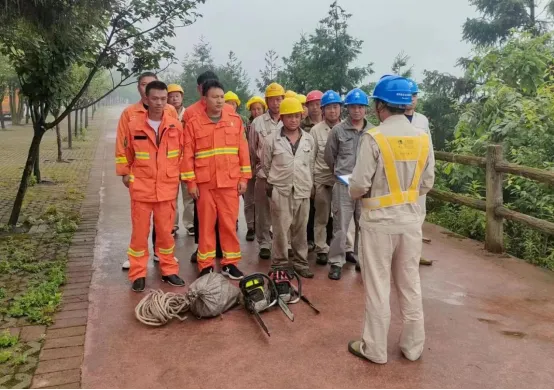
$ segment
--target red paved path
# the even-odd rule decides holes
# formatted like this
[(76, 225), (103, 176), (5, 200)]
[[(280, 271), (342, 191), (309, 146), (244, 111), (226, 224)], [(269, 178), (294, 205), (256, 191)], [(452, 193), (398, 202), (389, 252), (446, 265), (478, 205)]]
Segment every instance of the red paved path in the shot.
[[(347, 352), (347, 341), (360, 336), (364, 309), (361, 277), (347, 264), (342, 281), (334, 282), (326, 278), (327, 269), (311, 262), (317, 273), (315, 279), (305, 283), (305, 292), (323, 312), (318, 317), (302, 302), (291, 307), (297, 317), (293, 324), (278, 309), (262, 315), (273, 335), (268, 339), (252, 318), (242, 309), (236, 309), (217, 319), (174, 322), (162, 328), (147, 328), (134, 319), (134, 306), (145, 295), (132, 293), (125, 274), (120, 268), (128, 243), (130, 233), (129, 194), (114, 174), (113, 151), (115, 132), (107, 131), (104, 180), (101, 196), (102, 201), (94, 264), (95, 272), (92, 281), (82, 377), (83, 387), (164, 388), (194, 387), (211, 388), (233, 387), (260, 388), (319, 387), (324, 388), (431, 387), (552, 387), (554, 380), (554, 274), (513, 259), (489, 255), (481, 249), (482, 244), (453, 237), (439, 227), (427, 225), (424, 234), (433, 240), (431, 245), (424, 245), (424, 256), (435, 261), (434, 266), (421, 268), (427, 340), (422, 360), (412, 363), (402, 358), (396, 344), (399, 333), (399, 317), (396, 296), (392, 295), (393, 315), (389, 341), (389, 361), (387, 365), (377, 366), (355, 358)], [(195, 246), (192, 237), (179, 236), (177, 255), (181, 260), (181, 276), (190, 284), (195, 278), (196, 268), (187, 261)], [(242, 240), (242, 268), (247, 272), (268, 270), (268, 263), (257, 261), (257, 245)], [(161, 287), (157, 270), (151, 265), (147, 288)], [(109, 124), (115, 130), (118, 112), (114, 109)], [(244, 221), (241, 215), (240, 237), (245, 235)]]

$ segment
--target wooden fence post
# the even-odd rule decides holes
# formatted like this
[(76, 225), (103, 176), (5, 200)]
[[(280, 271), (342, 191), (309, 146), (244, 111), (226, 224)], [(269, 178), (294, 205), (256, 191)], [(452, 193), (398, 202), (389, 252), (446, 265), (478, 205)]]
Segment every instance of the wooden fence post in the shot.
[(504, 251), (503, 234), (503, 225), (504, 219), (497, 216), (495, 211), (498, 206), (503, 206), (503, 174), (496, 171), (495, 167), (497, 162), (503, 162), (503, 154), (502, 145), (489, 145), (487, 149), (486, 166), (486, 226), (485, 249), (494, 253), (501, 253)]

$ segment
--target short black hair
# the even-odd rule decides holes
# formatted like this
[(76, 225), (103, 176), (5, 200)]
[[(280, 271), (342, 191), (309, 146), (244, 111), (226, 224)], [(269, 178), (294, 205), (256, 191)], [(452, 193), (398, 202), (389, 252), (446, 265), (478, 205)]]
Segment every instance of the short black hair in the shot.
[(206, 82), (206, 81), (211, 79), (214, 80), (219, 80), (217, 75), (212, 71), (206, 71), (204, 72), (198, 76), (197, 81), (197, 85), (200, 86)]
[(391, 114), (396, 115), (404, 114), (404, 113), (406, 109), (404, 108), (399, 107), (390, 105), (390, 104), (380, 99), (375, 99), (376, 103), (382, 103), (387, 109)]
[(146, 87), (145, 92), (148, 97), (150, 91), (153, 89), (158, 90), (166, 90), (167, 92), (167, 85), (163, 82), (158, 80), (154, 80), (146, 85)]
[(152, 72), (148, 71), (149, 72), (143, 72), (143, 73), (139, 75), (138, 80), (139, 85), (143, 78), (150, 77), (152, 77), (158, 80), (158, 78), (156, 74)]
[(224, 90), (224, 87), (222, 83), (215, 79), (210, 79), (208, 80), (202, 84), (202, 94), (203, 96), (207, 96), (208, 91), (213, 88), (218, 88)]

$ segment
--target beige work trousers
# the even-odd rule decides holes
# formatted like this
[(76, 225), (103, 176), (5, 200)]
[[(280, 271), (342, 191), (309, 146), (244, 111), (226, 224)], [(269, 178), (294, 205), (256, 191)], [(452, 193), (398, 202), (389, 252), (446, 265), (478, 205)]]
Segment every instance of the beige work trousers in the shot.
[(332, 192), (333, 186), (330, 186), (322, 184), (315, 184), (315, 196), (314, 200), (315, 214), (314, 221), (315, 251), (317, 253), (329, 253), (329, 247), (327, 243), (327, 226), (331, 210)]
[(383, 364), (387, 362), (387, 339), (391, 315), (389, 298), (390, 292), (391, 271), (397, 292), (403, 326), (400, 337), (399, 346), (405, 357), (410, 360), (417, 360), (422, 354), (425, 339), (423, 310), (419, 271), (419, 264), (422, 247), (422, 233), (420, 225), (407, 227), (405, 232), (398, 234), (387, 234), (362, 225), (361, 230), (361, 255), (360, 263), (362, 276), (365, 289), (365, 319), (362, 340), (362, 353), (373, 362)]
[(247, 190), (243, 196), (244, 202), (244, 213), (247, 226), (247, 229), (255, 229), (255, 183), (256, 179), (255, 177), (248, 180), (247, 185)]
[[(309, 216), (310, 203), (309, 198), (299, 199), (294, 199), (294, 192), (287, 196), (283, 196), (274, 188), (271, 195), (271, 221), (273, 228), (272, 259), (272, 268), (278, 268), (290, 266), (292, 261), (293, 268), (297, 270), (308, 269), (308, 258), (307, 227)], [(288, 254), (289, 230), (290, 232), (290, 240), (293, 253), (292, 259), (289, 259)]]
[(271, 249), (272, 243), (270, 235), (271, 223), (271, 219), (269, 199), (267, 195), (266, 188), (267, 179), (263, 178), (257, 177), (255, 181), (255, 192), (254, 196), (255, 200), (255, 231), (257, 240), (260, 248)]
[[(183, 206), (183, 210), (182, 219), (184, 227), (187, 229), (194, 227), (194, 201), (188, 192), (187, 186), (185, 182), (181, 182), (181, 189)], [(179, 226), (179, 203), (177, 198), (176, 205), (175, 221), (174, 224), (175, 226)]]
[(353, 252), (358, 253), (358, 250), (354, 251), (354, 246), (356, 230), (356, 225), (354, 221), (354, 219), (352, 219), (350, 223), (346, 239), (346, 252)]

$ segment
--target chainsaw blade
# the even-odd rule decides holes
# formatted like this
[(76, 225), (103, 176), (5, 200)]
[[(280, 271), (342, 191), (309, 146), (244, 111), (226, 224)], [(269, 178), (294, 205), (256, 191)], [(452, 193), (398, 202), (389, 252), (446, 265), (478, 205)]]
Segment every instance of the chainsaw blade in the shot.
[(257, 321), (269, 337), (270, 337), (270, 333), (267, 327), (257, 311), (254, 310), (253, 313)]
[(294, 321), (294, 315), (286, 303), (279, 297), (278, 299), (278, 303), (283, 312), (284, 312), (289, 319), (289, 320)]
[[(316, 314), (320, 314), (320, 311), (310, 302), (308, 298), (303, 295), (300, 295), (300, 299), (309, 305), (316, 313)], [(298, 294), (298, 292), (296, 288), (294, 287), (293, 286), (294, 291)]]

